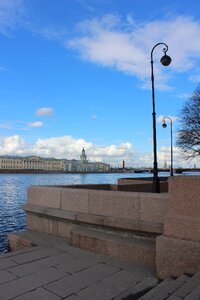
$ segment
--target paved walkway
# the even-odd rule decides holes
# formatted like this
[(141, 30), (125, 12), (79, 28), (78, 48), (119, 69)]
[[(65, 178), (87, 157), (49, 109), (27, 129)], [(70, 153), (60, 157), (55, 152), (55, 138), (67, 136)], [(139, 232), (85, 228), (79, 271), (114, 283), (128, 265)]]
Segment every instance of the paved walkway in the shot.
[(21, 300), (57, 300), (61, 299), (76, 300), (160, 300), (170, 299), (169, 300), (200, 300), (200, 271), (193, 276), (183, 275), (176, 279), (168, 278), (161, 282), (158, 281), (153, 270), (145, 267), (117, 261), (113, 258), (79, 249), (70, 246), (65, 240), (47, 235), (41, 234), (34, 232), (23, 232), (22, 235), (34, 242), (38, 246), (0, 255), (0, 300), (6, 300), (10, 299)]
[(85, 299), (90, 300), (102, 300), (121, 299), (126, 298), (130, 294), (129, 290), (135, 287), (135, 291), (139, 293), (145, 289), (153, 288), (158, 282), (152, 269), (117, 261), (113, 258), (78, 249), (70, 246), (65, 240), (47, 235), (30, 232), (24, 232), (23, 234), (37, 244), (37, 246), (0, 255), (0, 300), (12, 299), (21, 300), (57, 300), (61, 299), (76, 300)]

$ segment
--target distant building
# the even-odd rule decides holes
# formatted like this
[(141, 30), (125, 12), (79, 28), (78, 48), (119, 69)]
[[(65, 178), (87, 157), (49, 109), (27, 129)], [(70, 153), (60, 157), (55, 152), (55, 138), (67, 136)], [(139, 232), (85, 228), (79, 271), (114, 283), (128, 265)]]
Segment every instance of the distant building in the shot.
[(83, 164), (87, 164), (88, 163), (87, 156), (86, 156), (84, 148), (83, 147), (82, 153), (80, 157), (81, 163)]
[(65, 160), (61, 159), (49, 158), (45, 158), (34, 156), (23, 157), (17, 156), (1, 156), (0, 159), (0, 169), (15, 170), (32, 170), (53, 171), (57, 171), (64, 170)]
[(106, 172), (110, 170), (110, 165), (100, 162), (88, 162), (86, 154), (84, 148), (81, 153), (80, 160), (76, 160), (74, 159), (70, 160), (64, 159), (49, 158), (45, 158), (34, 156), (21, 157), (19, 156), (0, 156), (0, 170), (8, 170), (6, 171), (13, 170), (11, 171), (18, 170), (27, 170), (50, 171), (54, 171), (77, 172)]
[(85, 149), (83, 148), (81, 153), (80, 160), (67, 160), (65, 163), (65, 171), (74, 172), (106, 172), (110, 171), (111, 168), (110, 165), (102, 162), (89, 162), (86, 155)]

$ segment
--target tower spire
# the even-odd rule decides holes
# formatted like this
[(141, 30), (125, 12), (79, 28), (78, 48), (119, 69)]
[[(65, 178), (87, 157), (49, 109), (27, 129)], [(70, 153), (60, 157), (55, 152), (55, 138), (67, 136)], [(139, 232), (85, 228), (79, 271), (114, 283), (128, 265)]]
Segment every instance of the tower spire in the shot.
[(83, 147), (82, 152), (80, 158), (81, 162), (83, 163), (87, 163), (87, 157), (85, 153), (85, 149)]

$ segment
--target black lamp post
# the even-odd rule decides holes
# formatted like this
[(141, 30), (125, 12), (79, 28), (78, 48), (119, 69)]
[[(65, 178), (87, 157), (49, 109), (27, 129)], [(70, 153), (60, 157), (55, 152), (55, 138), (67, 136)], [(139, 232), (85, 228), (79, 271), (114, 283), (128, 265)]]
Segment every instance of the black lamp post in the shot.
[(151, 72), (152, 92), (152, 102), (153, 110), (152, 114), (153, 118), (153, 151), (154, 155), (153, 174), (153, 192), (158, 193), (160, 192), (160, 185), (158, 175), (157, 156), (157, 149), (156, 130), (156, 121), (155, 102), (154, 81), (153, 62), (153, 52), (155, 48), (159, 45), (163, 45), (165, 46), (162, 51), (164, 52), (164, 56), (162, 57), (160, 61), (164, 66), (168, 66), (171, 62), (171, 58), (165, 53), (168, 51), (168, 46), (164, 43), (158, 43), (152, 48), (151, 53)]
[(162, 121), (163, 121), (162, 127), (165, 128), (167, 127), (167, 125), (165, 121), (167, 119), (171, 120), (170, 121), (170, 126), (171, 124), (170, 129), (171, 135), (170, 133), (171, 139), (171, 161), (170, 172), (170, 176), (173, 176), (173, 147), (172, 132), (172, 119), (169, 117), (164, 117)]

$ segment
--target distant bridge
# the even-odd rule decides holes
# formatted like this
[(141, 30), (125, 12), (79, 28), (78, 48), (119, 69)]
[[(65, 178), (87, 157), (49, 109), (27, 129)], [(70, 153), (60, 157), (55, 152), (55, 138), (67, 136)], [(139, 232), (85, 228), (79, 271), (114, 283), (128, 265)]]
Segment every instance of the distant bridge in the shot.
[[(153, 169), (151, 168), (142, 169), (136, 168), (138, 169), (132, 168), (122, 168), (118, 169), (118, 171), (123, 172), (123, 171), (126, 172), (143, 173), (153, 173)], [(184, 172), (200, 172), (200, 168), (174, 168), (173, 170), (175, 174), (180, 174)], [(164, 168), (160, 168), (159, 167), (158, 172), (170, 172), (170, 169), (169, 168), (165, 169)]]

